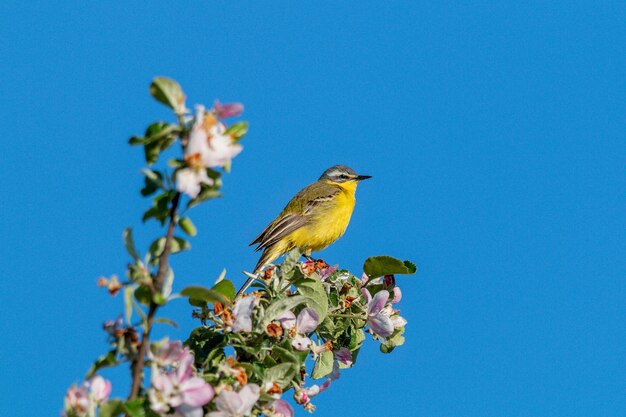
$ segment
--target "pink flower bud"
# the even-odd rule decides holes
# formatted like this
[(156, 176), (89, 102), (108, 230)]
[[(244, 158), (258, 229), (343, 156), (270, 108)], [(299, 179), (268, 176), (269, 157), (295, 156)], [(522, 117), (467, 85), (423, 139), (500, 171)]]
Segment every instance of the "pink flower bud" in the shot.
[(294, 399), (296, 403), (301, 405), (306, 404), (310, 401), (309, 400), (307, 392), (301, 389), (298, 389), (294, 394)]
[(226, 103), (222, 104), (217, 99), (214, 103), (214, 111), (218, 118), (226, 118), (239, 116), (243, 112), (244, 108), (241, 103)]

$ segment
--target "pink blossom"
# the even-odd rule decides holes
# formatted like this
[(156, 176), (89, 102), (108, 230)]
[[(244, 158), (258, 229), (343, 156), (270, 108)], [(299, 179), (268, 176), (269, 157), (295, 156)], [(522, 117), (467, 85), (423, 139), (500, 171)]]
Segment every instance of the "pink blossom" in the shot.
[(173, 409), (179, 414), (181, 414), (185, 417), (194, 417), (203, 415), (202, 406), (210, 402), (214, 396), (214, 389), (203, 379), (194, 375), (193, 364), (194, 358), (192, 354), (188, 349), (184, 349), (180, 355), (177, 368), (167, 373), (153, 371), (152, 378), (152, 385), (148, 393), (150, 404), (152, 410), (163, 415)]
[(205, 168), (200, 167), (196, 168), (187, 167), (176, 172), (176, 190), (193, 198), (197, 197), (201, 190), (201, 185), (205, 184), (210, 186), (214, 184), (213, 180), (208, 175)]
[(110, 381), (100, 376), (94, 376), (89, 380), (87, 384), (89, 388), (93, 401), (98, 405), (99, 405), (109, 400), (108, 399), (112, 389)]
[(273, 408), (274, 413), (278, 416), (285, 417), (294, 417), (294, 410), (292, 406), (284, 400), (278, 399), (276, 400), (275, 400), (272, 406)]
[(256, 301), (255, 296), (246, 296), (235, 303), (233, 310), (234, 322), (231, 328), (233, 332), (237, 333), (243, 331), (248, 332), (252, 331), (252, 315)]
[(214, 105), (214, 111), (218, 118), (226, 118), (239, 116), (243, 112), (244, 108), (242, 104), (237, 102), (233, 103), (226, 103), (222, 104), (217, 100), (215, 100)]
[(303, 308), (296, 318), (294, 313), (288, 310), (283, 313), (276, 319), (284, 329), (289, 330), (295, 328), (296, 335), (292, 341), (292, 345), (296, 350), (303, 351), (309, 349), (313, 342), (305, 335), (312, 332), (318, 327), (319, 317), (316, 311), (310, 308)]
[(296, 403), (301, 405), (309, 403), (309, 399), (307, 391), (302, 389), (297, 389), (299, 390), (296, 390), (293, 397)]
[(397, 287), (397, 286), (393, 288), (393, 298), (391, 302), (392, 304), (396, 304), (400, 302), (402, 298), (402, 293), (399, 287)]
[(85, 386), (79, 387), (72, 385), (67, 391), (65, 399), (65, 409), (63, 415), (66, 416), (73, 416), (73, 415), (81, 417), (88, 415), (93, 408), (90, 397)]
[(150, 358), (158, 365), (163, 367), (167, 367), (180, 360), (185, 354), (181, 341), (176, 341), (170, 342), (169, 338), (165, 338), (161, 341), (153, 344), (149, 353)]
[(383, 309), (389, 297), (389, 292), (386, 290), (379, 291), (373, 298), (366, 288), (362, 288), (362, 292), (367, 301), (367, 324), (372, 332), (382, 337), (390, 336), (393, 333), (394, 327), (392, 322), (388, 315), (383, 312)]
[(335, 356), (336, 359), (340, 362), (344, 364), (344, 365), (351, 366), (353, 362), (352, 359), (352, 355), (349, 349), (345, 348), (340, 348), (340, 349), (334, 352)]
[(214, 401), (218, 411), (215, 411), (208, 414), (209, 417), (242, 417), (247, 416), (251, 413), (252, 409), (258, 400), (260, 395), (260, 387), (255, 384), (246, 384), (239, 392), (224, 390), (223, 389)]

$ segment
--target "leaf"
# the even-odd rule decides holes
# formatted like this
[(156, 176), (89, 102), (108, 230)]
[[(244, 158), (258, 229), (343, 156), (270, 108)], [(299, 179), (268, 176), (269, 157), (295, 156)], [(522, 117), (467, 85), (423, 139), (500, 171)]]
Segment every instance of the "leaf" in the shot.
[(134, 242), (132, 234), (132, 229), (130, 228), (126, 228), (123, 232), (123, 238), (126, 250), (131, 256), (133, 258), (136, 260), (140, 260), (140, 258), (135, 248)]
[(181, 112), (181, 108), (184, 107), (184, 103), (185, 97), (181, 87), (175, 80), (164, 77), (156, 77), (150, 85), (150, 93), (155, 99), (171, 108), (177, 113)]
[(352, 351), (357, 349), (360, 348), (360, 347), (362, 343), (365, 339), (365, 334), (363, 330), (362, 329), (358, 329), (352, 333), (351, 336), (350, 340), (349, 349)]
[(96, 373), (99, 369), (103, 368), (117, 365), (116, 350), (111, 350), (106, 354), (99, 357), (92, 365), (88, 371), (86, 375), (86, 379), (88, 379)]
[(138, 398), (124, 403), (123, 407), (130, 417), (145, 417), (146, 413), (144, 408), (144, 404), (145, 398)]
[(280, 267), (281, 273), (285, 276), (291, 276), (294, 270), (299, 271), (299, 269), (295, 267), (299, 262), (300, 257), (302, 256), (302, 251), (297, 248), (288, 253), (285, 257), (283, 262)]
[(188, 235), (192, 237), (196, 236), (197, 232), (197, 230), (195, 226), (189, 217), (184, 217), (180, 219), (179, 218), (178, 224), (184, 232)]
[[(174, 237), (170, 242), (170, 253), (174, 254), (191, 248), (191, 244), (187, 241), (179, 237)], [(166, 239), (165, 237), (161, 237), (152, 243), (149, 250), (151, 255), (156, 259), (164, 252)]]
[(211, 289), (225, 296), (229, 301), (228, 305), (234, 300), (236, 292), (234, 285), (230, 280), (223, 279), (217, 283)]
[(209, 186), (205, 184), (201, 184), (201, 190), (197, 197), (190, 199), (187, 205), (187, 208), (191, 208), (207, 200), (214, 198), (220, 197), (220, 193), (216, 186), (217, 185)]
[(192, 300), (196, 300), (205, 303), (213, 304), (217, 302), (224, 304), (229, 304), (230, 300), (225, 296), (221, 293), (215, 290), (202, 287), (198, 286), (190, 286), (185, 288), (181, 291), (181, 295), (190, 298), (190, 304)]
[(178, 328), (178, 326), (176, 322), (170, 319), (164, 318), (165, 317), (160, 317), (155, 319), (155, 323), (166, 324), (171, 326), (175, 328)]
[(131, 286), (126, 286), (124, 289), (124, 294), (123, 292), (124, 297), (125, 315), (126, 322), (131, 325), (132, 313), (132, 301), (134, 288)]
[(283, 389), (289, 386), (295, 375), (297, 371), (297, 367), (292, 363), (282, 363), (271, 367), (266, 370), (264, 377), (265, 382), (273, 382), (280, 386)]
[(116, 417), (120, 415), (124, 410), (123, 402), (119, 399), (115, 399), (107, 402), (103, 404), (100, 408), (99, 417)]
[(417, 271), (417, 267), (410, 261), (402, 261), (399, 259), (388, 256), (377, 256), (375, 257), (371, 257), (366, 260), (363, 267), (364, 272), (371, 278), (394, 274), (412, 274)]
[(334, 357), (333, 353), (329, 351), (324, 352), (320, 353), (314, 365), (313, 371), (311, 377), (314, 379), (318, 379), (323, 377), (331, 373), (333, 369), (333, 365)]
[(301, 363), (300, 362), (296, 356), (290, 351), (289, 350), (279, 346), (275, 346), (273, 347), (272, 348), (272, 352), (280, 361), (285, 362), (291, 362), (299, 365)]
[(135, 298), (138, 302), (147, 306), (149, 306), (152, 300), (152, 292), (148, 286), (144, 285), (140, 285), (135, 289), (134, 294)]
[(264, 322), (263, 326), (264, 328), (273, 320), (285, 311), (290, 310), (299, 305), (306, 302), (307, 298), (301, 295), (297, 295), (295, 296), (286, 297), (272, 303), (267, 309), (264, 316)]
[(162, 179), (163, 177), (161, 173), (157, 171), (154, 171), (147, 169), (142, 170), (145, 176), (144, 179), (144, 186), (140, 192), (144, 197), (148, 196), (160, 189), (165, 189)]
[(319, 323), (323, 322), (327, 315), (328, 311), (328, 296), (320, 280), (312, 278), (302, 278), (294, 282), (293, 282), (299, 293), (307, 298), (306, 304), (317, 312), (319, 317)]
[(235, 123), (226, 130), (225, 135), (230, 135), (236, 142), (240, 139), (247, 133), (248, 129), (248, 123), (243, 121), (242, 121)]

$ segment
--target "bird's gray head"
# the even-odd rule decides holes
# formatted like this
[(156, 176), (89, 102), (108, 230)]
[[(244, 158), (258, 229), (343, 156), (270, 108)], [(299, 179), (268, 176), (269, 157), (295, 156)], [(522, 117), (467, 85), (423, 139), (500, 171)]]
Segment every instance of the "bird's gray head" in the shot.
[(339, 183), (350, 181), (359, 181), (371, 178), (371, 176), (357, 174), (354, 170), (344, 165), (336, 165), (326, 170), (321, 176), (319, 180), (327, 180)]

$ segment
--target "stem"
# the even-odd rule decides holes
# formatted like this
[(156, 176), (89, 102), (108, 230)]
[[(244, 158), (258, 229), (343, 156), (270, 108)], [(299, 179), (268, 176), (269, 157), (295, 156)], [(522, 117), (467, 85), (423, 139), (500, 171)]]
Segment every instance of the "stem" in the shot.
[(366, 318), (362, 316), (358, 315), (350, 314), (344, 314), (336, 313), (334, 314), (328, 314), (329, 317), (351, 318), (354, 319), (365, 320)]
[[(128, 397), (129, 401), (138, 397), (142, 385), (144, 364), (149, 345), (149, 339), (156, 312), (159, 307), (154, 301), (151, 301), (146, 321), (144, 325), (142, 339), (136, 356), (131, 363), (132, 382), (131, 387), (131, 391)], [(169, 257), (171, 250), (171, 243), (176, 225), (176, 219), (178, 206), (180, 198), (180, 193), (176, 193), (172, 201), (172, 207), (170, 213), (170, 218), (165, 241), (164, 249), (159, 258), (159, 263), (157, 273), (154, 279), (153, 293), (161, 292), (164, 280), (169, 267)]]

